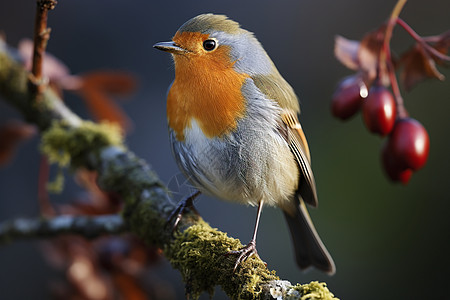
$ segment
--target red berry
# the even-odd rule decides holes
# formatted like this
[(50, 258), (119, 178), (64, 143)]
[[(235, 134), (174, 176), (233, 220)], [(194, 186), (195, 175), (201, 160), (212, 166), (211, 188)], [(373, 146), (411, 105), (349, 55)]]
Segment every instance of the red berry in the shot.
[(333, 95), (332, 100), (332, 112), (335, 117), (345, 120), (349, 118), (355, 114), (359, 110), (362, 103), (363, 98), (367, 96), (367, 88), (362, 78), (357, 75), (353, 75), (345, 78), (340, 82), (336, 90)]
[(396, 114), (396, 104), (392, 93), (386, 88), (383, 86), (377, 85), (370, 88), (368, 96), (364, 101), (362, 108), (363, 118), (367, 128), (373, 133), (379, 134), (383, 136), (391, 132), (395, 122)]
[(406, 185), (409, 181), (411, 177), (413, 172), (411, 169), (405, 168), (399, 165), (398, 160), (394, 156), (391, 148), (389, 142), (385, 142), (383, 146), (382, 151), (382, 164), (388, 176), (391, 180), (396, 182), (399, 181)]
[(389, 138), (389, 146), (392, 152), (392, 154), (398, 162), (398, 164), (405, 168), (409, 168), (413, 170), (417, 170), (423, 167), (427, 160), (429, 152), (429, 137), (427, 132), (423, 126), (416, 120), (411, 118), (406, 118), (397, 121), (390, 137)]

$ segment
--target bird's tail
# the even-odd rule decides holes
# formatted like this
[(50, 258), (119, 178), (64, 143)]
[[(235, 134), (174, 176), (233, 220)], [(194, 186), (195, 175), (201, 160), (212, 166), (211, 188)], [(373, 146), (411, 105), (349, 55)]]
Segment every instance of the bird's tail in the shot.
[(335, 266), (332, 258), (322, 242), (313, 224), (306, 207), (302, 199), (300, 199), (300, 203), (297, 207), (295, 214), (291, 215), (285, 212), (284, 213), (291, 235), (293, 242), (296, 260), (300, 269), (305, 269), (311, 266), (313, 266), (331, 275), (335, 273)]

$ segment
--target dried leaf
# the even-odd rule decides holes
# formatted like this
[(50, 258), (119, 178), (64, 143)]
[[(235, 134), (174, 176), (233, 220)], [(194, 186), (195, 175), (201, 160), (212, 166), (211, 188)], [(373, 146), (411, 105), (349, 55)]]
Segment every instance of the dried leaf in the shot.
[(140, 300), (144, 300), (148, 299), (147, 294), (143, 289), (136, 277), (130, 275), (125, 273), (119, 272), (115, 272), (113, 275), (113, 281), (123, 299)]
[(400, 76), (401, 81), (406, 90), (410, 90), (419, 83), (428, 78), (436, 78), (440, 80), (444, 80), (445, 79), (444, 75), (439, 72), (436, 67), (436, 63), (429, 53), (423, 48), (423, 46), (417, 43), (416, 45), (402, 55), (400, 62), (403, 66)]
[[(99, 120), (105, 120), (119, 124), (125, 131), (130, 129), (131, 123), (125, 114), (115, 103), (112, 99), (113, 97), (129, 95), (136, 87), (136, 81), (130, 74), (119, 72), (106, 71), (94, 72), (80, 76), (71, 75), (69, 69), (64, 63), (54, 56), (46, 52), (43, 59), (43, 75), (49, 79), (51, 87), (61, 95), (62, 90), (71, 90), (79, 92), (86, 102), (91, 113)], [(31, 70), (32, 63), (33, 43), (30, 39), (22, 39), (18, 47), (26, 69)]]
[(96, 172), (90, 171), (86, 169), (78, 169), (75, 174), (75, 182), (86, 190), (82, 198), (77, 198), (73, 204), (73, 208), (77, 210), (77, 213), (84, 214), (92, 215), (109, 214), (117, 213), (120, 209), (122, 203), (115, 201), (116, 199), (111, 197), (106, 193), (100, 189), (97, 183), (97, 179), (98, 175)]
[(55, 209), (50, 201), (47, 185), (49, 181), (50, 176), (50, 166), (47, 158), (45, 155), (41, 155), (39, 170), (38, 181), (38, 191), (37, 195), (39, 203), (40, 210), (42, 216), (49, 217), (54, 216), (56, 213)]
[(65, 282), (58, 280), (54, 280), (50, 282), (49, 283), (49, 287), (51, 296), (50, 299), (57, 300), (85, 300), (74, 287)]
[(80, 292), (86, 299), (95, 300), (102, 300), (111, 299), (110, 290), (111, 292), (111, 285), (105, 277), (106, 276), (101, 275), (97, 268), (93, 263), (91, 258), (83, 253), (79, 253), (74, 255), (67, 271), (67, 276), (69, 280)]
[(91, 87), (95, 86), (97, 90), (98, 89), (113, 96), (127, 96), (131, 94), (136, 88), (137, 84), (136, 80), (131, 74), (123, 72), (115, 71), (96, 71), (89, 73), (83, 75), (84, 85), (88, 85)]
[(67, 256), (68, 247), (67, 246), (68, 237), (63, 237), (61, 238), (53, 239), (50, 241), (44, 241), (40, 243), (41, 252), (46, 260), (48, 264), (57, 269), (62, 269), (66, 268), (68, 263)]
[[(437, 39), (433, 46), (437, 51), (445, 55), (449, 52), (450, 48), (450, 30), (446, 32), (445, 32), (435, 38)], [(433, 55), (432, 55), (436, 63), (440, 65), (444, 65), (444, 61), (440, 59)]]
[(0, 127), (0, 165), (7, 163), (12, 157), (19, 143), (30, 138), (36, 134), (37, 130), (35, 126), (27, 124), (21, 121), (15, 120), (8, 121)]
[(337, 59), (344, 65), (350, 69), (355, 70), (359, 69), (358, 53), (360, 45), (360, 41), (350, 40), (345, 38), (341, 36), (337, 35), (335, 38), (335, 42), (334, 53)]
[[(358, 53), (358, 57), (359, 65), (360, 69), (364, 71), (368, 77), (370, 81), (374, 80), (377, 76), (377, 73), (379, 69), (379, 63), (380, 53), (383, 46), (385, 31), (385, 26), (382, 26), (378, 29), (373, 31), (366, 34), (361, 41)], [(384, 84), (389, 82), (388, 74), (378, 74), (380, 79)]]
[[(54, 56), (46, 52), (44, 55), (43, 60), (42, 71), (44, 76), (48, 78), (50, 83), (58, 88), (68, 90), (74, 90), (79, 88), (81, 84), (80, 77), (71, 75), (68, 67), (60, 60)], [(24, 66), (27, 70), (31, 70), (32, 65), (33, 43), (30, 39), (22, 39), (18, 45), (18, 50), (23, 60)]]
[(124, 73), (103, 71), (105, 72), (96, 72), (83, 75), (83, 85), (79, 91), (82, 97), (86, 102), (90, 111), (97, 120), (105, 120), (119, 124), (124, 130), (130, 130), (131, 122), (121, 108), (114, 102), (113, 97), (128, 95), (136, 88), (136, 81), (131, 75)]

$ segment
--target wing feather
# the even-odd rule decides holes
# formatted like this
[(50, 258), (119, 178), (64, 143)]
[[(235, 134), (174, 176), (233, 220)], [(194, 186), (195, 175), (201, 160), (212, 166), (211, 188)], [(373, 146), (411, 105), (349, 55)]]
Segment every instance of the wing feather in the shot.
[(282, 114), (282, 120), (287, 128), (287, 141), (292, 152), (299, 166), (301, 174), (299, 181), (299, 185), (298, 192), (305, 202), (317, 208), (318, 202), (317, 193), (315, 181), (310, 162), (310, 154), (308, 145), (304, 134), (295, 112), (288, 109), (285, 109)]
[(317, 194), (314, 176), (311, 167), (311, 162), (309, 148), (304, 134), (297, 116), (300, 111), (298, 100), (293, 89), (283, 78), (273, 65), (273, 72), (269, 75), (259, 76), (255, 75), (251, 76), (255, 84), (268, 99), (272, 99), (277, 102), (283, 111), (281, 117), (284, 124), (284, 128), (280, 128), (280, 133), (287, 141), (292, 152), (293, 153), (301, 171), (301, 176), (299, 176), (299, 187), (297, 191), (305, 202), (315, 207), (318, 205)]

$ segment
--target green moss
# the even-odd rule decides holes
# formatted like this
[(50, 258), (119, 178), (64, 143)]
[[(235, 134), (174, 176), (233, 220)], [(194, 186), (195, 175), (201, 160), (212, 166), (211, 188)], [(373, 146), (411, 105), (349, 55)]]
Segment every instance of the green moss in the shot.
[[(133, 233), (140, 237), (145, 243), (159, 247), (162, 246), (162, 241), (170, 239), (170, 230), (166, 230), (166, 223), (165, 219), (161, 217), (160, 212), (153, 206), (154, 202), (147, 199), (143, 199), (135, 205), (130, 204), (125, 207), (132, 209), (132, 213), (127, 215), (127, 209), (123, 210), (124, 219), (126, 219)], [(126, 203), (132, 203), (133, 199), (124, 199)]]
[(235, 272), (233, 272), (233, 267), (237, 257), (233, 255), (226, 255), (229, 251), (240, 249), (242, 245), (239, 240), (229, 237), (224, 233), (212, 228), (201, 219), (197, 224), (190, 227), (175, 237), (174, 241), (165, 251), (166, 256), (170, 261), (174, 267), (180, 270), (186, 284), (186, 291), (193, 299), (197, 299), (204, 290), (212, 296), (215, 285), (220, 285), (227, 294), (233, 299), (257, 299), (261, 292), (260, 287), (261, 283), (279, 279), (273, 272), (268, 271), (263, 262), (257, 257), (253, 256), (239, 266)]
[(67, 166), (70, 164), (77, 167), (81, 163), (80, 159), (88, 152), (93, 152), (105, 146), (114, 145), (118, 146), (122, 145), (122, 135), (118, 126), (112, 123), (105, 122), (99, 124), (88, 121), (84, 121), (79, 127), (70, 127), (65, 125), (64, 122), (55, 122), (48, 130), (44, 132), (42, 138), (41, 149), (48, 157), (50, 162), (59, 164), (61, 166)]
[(338, 298), (334, 297), (334, 296), (328, 289), (326, 285), (326, 283), (322, 282), (320, 283), (316, 281), (313, 281), (308, 284), (304, 284), (302, 285), (298, 284), (293, 288), (296, 290), (302, 295), (300, 299), (303, 300), (339, 300)]
[[(98, 153), (101, 148), (107, 146), (122, 146), (122, 135), (119, 127), (114, 124), (105, 122), (99, 124), (88, 121), (83, 121), (79, 127), (74, 127), (68, 126), (62, 121), (58, 122), (54, 122), (50, 128), (43, 133), (41, 143), (41, 150), (48, 158), (50, 162), (58, 164), (61, 168), (69, 166), (76, 168), (84, 165), (86, 161), (86, 155), (89, 153)], [(54, 183), (50, 183), (50, 187), (57, 191), (62, 188), (63, 181), (60, 173)]]

